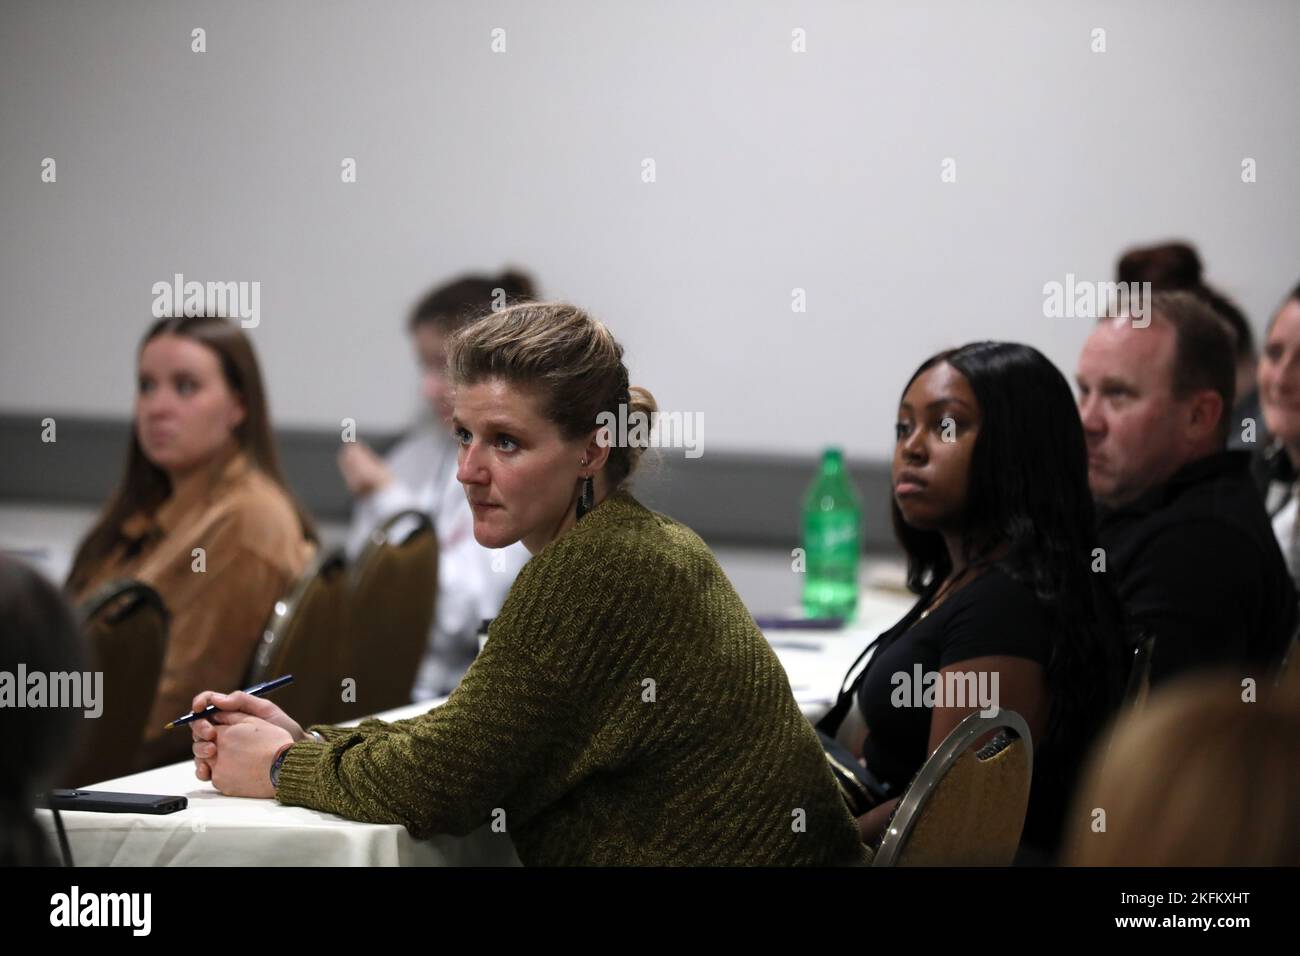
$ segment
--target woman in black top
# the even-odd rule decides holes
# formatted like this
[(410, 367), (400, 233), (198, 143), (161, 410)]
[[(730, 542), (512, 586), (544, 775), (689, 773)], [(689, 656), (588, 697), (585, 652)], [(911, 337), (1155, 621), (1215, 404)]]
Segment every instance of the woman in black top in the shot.
[[(1019, 344), (981, 342), (938, 354), (924, 362), (908, 383), (900, 404), (894, 458), (892, 511), (896, 534), (908, 557), (908, 585), (921, 599), (898, 624), (878, 638), (870, 663), (818, 726), (850, 749), (894, 797), (858, 819), (864, 840), (878, 837), (911, 777), (966, 714), (992, 706), (1020, 713), (1028, 722), (1035, 747), (1034, 772), (1022, 847), (1040, 860), (1054, 854), (1075, 776), (1093, 738), (1118, 704), (1126, 668), (1121, 613), (1102, 571), (1105, 557), (1096, 548), (1093, 506), (1087, 482), (1085, 441), (1072, 393), (1062, 374), (1035, 349)], [(964, 686), (977, 698), (923, 694), (950, 671), (973, 676)]]

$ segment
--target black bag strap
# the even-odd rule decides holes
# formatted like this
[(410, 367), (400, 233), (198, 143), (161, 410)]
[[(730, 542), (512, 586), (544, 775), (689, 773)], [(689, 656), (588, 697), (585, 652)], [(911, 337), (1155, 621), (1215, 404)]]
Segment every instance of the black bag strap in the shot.
[(846, 687), (849, 677), (867, 654), (873, 651), (880, 641), (882, 635), (877, 635), (857, 657), (844, 676), (836, 701), (832, 707), (816, 724), (815, 728), (833, 738), (837, 732), (856, 694), (857, 688), (869, 666)]
[(901, 634), (915, 623), (914, 619), (932, 596), (934, 588), (927, 588), (903, 619), (871, 641), (857, 657), (845, 673), (836, 701), (829, 711), (814, 725), (816, 729), (824, 732), (831, 737), (835, 736), (857, 693), (858, 688), (874, 662), (875, 657), (850, 684), (849, 677), (868, 654), (872, 653), (886, 636)]

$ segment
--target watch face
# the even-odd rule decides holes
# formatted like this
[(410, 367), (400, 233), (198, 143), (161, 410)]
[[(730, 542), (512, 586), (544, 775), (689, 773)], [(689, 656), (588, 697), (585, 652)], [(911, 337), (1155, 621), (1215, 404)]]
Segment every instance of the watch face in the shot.
[(278, 780), (283, 762), (288, 752), (288, 747), (284, 748), (273, 761), (270, 770), (270, 779), (273, 787), (278, 789)]

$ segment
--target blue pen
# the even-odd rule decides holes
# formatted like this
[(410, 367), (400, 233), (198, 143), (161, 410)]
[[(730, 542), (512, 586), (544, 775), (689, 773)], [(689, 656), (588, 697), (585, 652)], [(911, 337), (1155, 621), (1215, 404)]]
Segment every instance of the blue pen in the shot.
[[(256, 685), (245, 690), (245, 693), (255, 696), (264, 696), (271, 691), (293, 682), (293, 675), (289, 674)], [(221, 709), (214, 705), (210, 705), (201, 712), (192, 712), (165, 725), (164, 729), (170, 729), (187, 724), (199, 719), (207, 717)]]

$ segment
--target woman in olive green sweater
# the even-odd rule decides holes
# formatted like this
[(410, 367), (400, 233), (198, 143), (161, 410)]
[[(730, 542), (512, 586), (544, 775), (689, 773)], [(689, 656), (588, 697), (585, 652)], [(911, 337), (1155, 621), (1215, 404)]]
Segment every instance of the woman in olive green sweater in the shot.
[(602, 325), (571, 305), (528, 304), (501, 310), (467, 327), (452, 344), (448, 364), (456, 389), (454, 427), (461, 444), (459, 474), (475, 515), (475, 537), (486, 547), (502, 547), (520, 539), (534, 556), (519, 574), (480, 654), (448, 702), (419, 717), (388, 723), (371, 719), (354, 728), (316, 727), (309, 734), (266, 699), (204, 692), (194, 700), (195, 710), (216, 702), (224, 713), (193, 725), (197, 774), (226, 794), (268, 797), (365, 821), (404, 824), (417, 838), (436, 833), (465, 834), (489, 822), (503, 822), (525, 864), (849, 864), (867, 858), (816, 737), (791, 695), (783, 669), (706, 545), (687, 527), (646, 509), (621, 488), (648, 440), (618, 446), (597, 418), (627, 404), (627, 421), (656, 410), (650, 393), (629, 386), (621, 348)]

